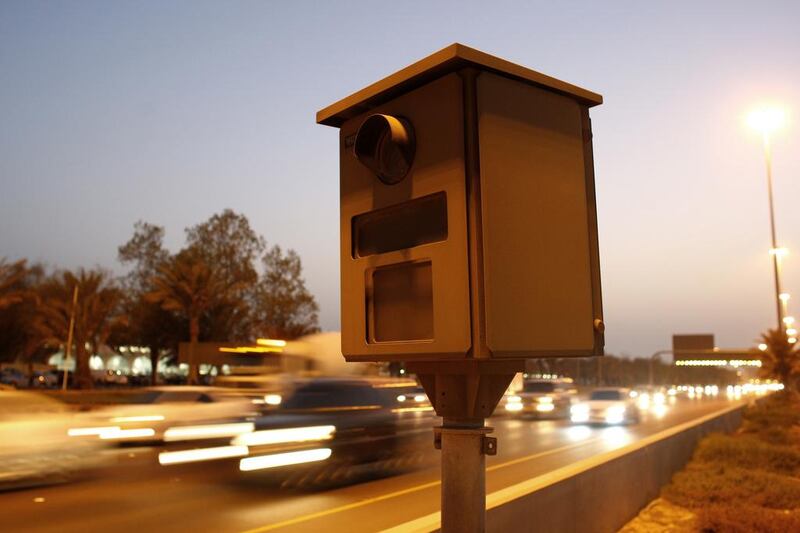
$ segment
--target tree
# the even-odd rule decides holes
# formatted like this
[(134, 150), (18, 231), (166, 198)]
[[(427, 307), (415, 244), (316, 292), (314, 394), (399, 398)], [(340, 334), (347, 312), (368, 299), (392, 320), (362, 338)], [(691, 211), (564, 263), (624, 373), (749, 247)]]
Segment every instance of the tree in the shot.
[(163, 248), (164, 228), (143, 221), (139, 221), (134, 224), (134, 234), (128, 242), (118, 248), (118, 259), (123, 264), (131, 264), (133, 268), (129, 272), (123, 279), (123, 285), (129, 292), (141, 293), (149, 290), (151, 280), (158, 270), (169, 258), (169, 253)]
[[(128, 293), (125, 306), (132, 325), (125, 333), (132, 343), (144, 343), (150, 347), (153, 369), (157, 366), (157, 355), (162, 347), (174, 347), (185, 334), (176, 338), (175, 333), (187, 331), (192, 350), (198, 341), (252, 341), (255, 336), (262, 335), (290, 338), (317, 331), (317, 303), (305, 287), (299, 255), (290, 250), (286, 255), (276, 246), (266, 252), (265, 240), (255, 232), (245, 216), (228, 209), (186, 230), (186, 245), (177, 255), (170, 255), (163, 247), (164, 228), (143, 222), (136, 223), (133, 237), (118, 249), (120, 262), (133, 266), (122, 282)], [(190, 380), (197, 380), (197, 366), (193, 360), (190, 366)], [(261, 257), (264, 271), (260, 276), (257, 267)]]
[(189, 341), (191, 345), (189, 382), (197, 383), (198, 369), (193, 357), (194, 347), (200, 339), (201, 321), (208, 312), (216, 306), (235, 305), (235, 301), (229, 301), (226, 284), (206, 262), (202, 257), (190, 250), (184, 250), (160, 267), (157, 274), (152, 280), (152, 290), (146, 294), (146, 300), (156, 303), (164, 310), (174, 312), (188, 321)]
[(176, 350), (182, 337), (180, 332), (188, 328), (186, 321), (172, 312), (165, 310), (159, 303), (148, 300), (145, 296), (154, 289), (152, 283), (160, 268), (170, 260), (170, 253), (163, 248), (164, 228), (140, 220), (134, 226), (134, 233), (130, 240), (118, 248), (118, 259), (124, 265), (132, 265), (131, 269), (122, 280), (126, 295), (124, 302), (125, 313), (129, 318), (129, 327), (116, 332), (115, 339), (119, 344), (131, 344), (147, 346), (150, 350), (151, 374), (151, 383), (156, 386), (158, 377), (157, 370), (160, 356), (164, 350)]
[(292, 339), (318, 331), (318, 306), (312, 294), (306, 289), (302, 274), (302, 267), (300, 258), (294, 250), (290, 250), (284, 255), (279, 246), (273, 246), (262, 258), (264, 271), (255, 293), (256, 320), (259, 325), (259, 333), (264, 336), (281, 339)]
[(762, 341), (768, 348), (761, 352), (761, 372), (764, 377), (775, 379), (783, 383), (786, 389), (797, 392), (798, 386), (798, 377), (800, 377), (800, 350), (790, 343), (784, 330), (771, 329), (762, 335)]
[(20, 286), (20, 282), (24, 279), (27, 273), (26, 264), (26, 260), (21, 260), (8, 264), (3, 257), (0, 261), (0, 310), (22, 302), (26, 295), (26, 289)]
[[(263, 238), (253, 230), (246, 216), (237, 213), (230, 209), (226, 209), (221, 213), (213, 215), (206, 221), (186, 230), (187, 241), (185, 250), (201, 258), (206, 264), (213, 268), (223, 288), (226, 298), (223, 305), (213, 307), (207, 312), (206, 330), (210, 339), (247, 341), (253, 334), (253, 313), (249, 306), (252, 293), (259, 279), (255, 264), (266, 246)], [(228, 305), (235, 300), (237, 305)]]
[(78, 288), (78, 297), (74, 312), (73, 342), (75, 350), (76, 367), (75, 378), (79, 388), (90, 388), (93, 384), (89, 364), (89, 349), (98, 349), (108, 338), (113, 328), (126, 320), (121, 311), (123, 294), (107, 273), (101, 270), (86, 270), (82, 268), (75, 273), (68, 271), (57, 272), (42, 282), (37, 291), (40, 303), (36, 319), (33, 326), (41, 339), (52, 345), (66, 347), (69, 329), (70, 318), (73, 311), (73, 291)]
[(43, 341), (38, 334), (34, 324), (37, 314), (38, 301), (36, 289), (44, 276), (44, 270), (39, 264), (28, 267), (25, 261), (19, 261), (11, 265), (7, 265), (0, 261), (0, 281), (1, 290), (0, 297), (5, 303), (0, 309), (0, 361), (26, 361), (32, 367), (34, 357), (41, 351)]

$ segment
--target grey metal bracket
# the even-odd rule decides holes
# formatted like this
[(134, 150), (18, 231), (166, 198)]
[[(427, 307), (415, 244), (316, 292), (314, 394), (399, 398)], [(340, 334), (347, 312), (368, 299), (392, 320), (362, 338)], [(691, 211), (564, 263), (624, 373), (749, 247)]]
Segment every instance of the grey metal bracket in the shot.
[[(476, 430), (471, 430), (481, 434), (481, 452), (483, 455), (492, 456), (496, 455), (497, 451), (497, 438), (488, 436), (485, 434), (493, 430), (491, 428), (483, 428)], [(433, 428), (434, 440), (433, 439), (434, 449), (441, 450), (442, 446), (442, 429), (448, 430), (450, 429), (439, 426)], [(469, 430), (455, 430), (458, 431), (471, 431)]]
[(497, 438), (493, 437), (483, 436), (482, 443), (482, 453), (488, 456), (492, 456), (496, 455), (497, 451)]

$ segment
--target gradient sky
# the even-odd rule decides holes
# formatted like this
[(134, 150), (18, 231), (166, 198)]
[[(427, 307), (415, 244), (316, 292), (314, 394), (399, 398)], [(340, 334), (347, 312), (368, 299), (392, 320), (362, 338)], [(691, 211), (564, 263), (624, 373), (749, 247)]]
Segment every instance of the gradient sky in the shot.
[(797, 295), (794, 310), (800, 315), (800, 3), (794, 2), (354, 2), (45, 2), (4, 0), (0, 5), (0, 257), (27, 258), (60, 267), (101, 266), (121, 272), (115, 253), (139, 218), (166, 227), (168, 245), (175, 251), (183, 242), (183, 230), (228, 207), (244, 214), (267, 241), (296, 249), (302, 255), (308, 284), (321, 305), (321, 325), (327, 330), (339, 328), (337, 130), (314, 124), (315, 111), (438, 49), (458, 41), (603, 94), (606, 103), (592, 111), (608, 353), (644, 355), (669, 346), (672, 332), (714, 332), (721, 347), (748, 346), (775, 321), (764, 166), (759, 138), (742, 123), (746, 111), (763, 101), (781, 102), (789, 111), (789, 123), (773, 142), (778, 241), (796, 252), (787, 260), (783, 284)]

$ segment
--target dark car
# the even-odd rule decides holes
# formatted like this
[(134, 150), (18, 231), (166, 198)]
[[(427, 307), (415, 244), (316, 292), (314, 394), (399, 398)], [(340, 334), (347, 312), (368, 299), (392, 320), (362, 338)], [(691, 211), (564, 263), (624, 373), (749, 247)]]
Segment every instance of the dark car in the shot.
[(7, 367), (0, 370), (0, 383), (17, 388), (27, 387), (29, 384), (29, 378), (21, 371), (12, 367)]
[(286, 484), (300, 486), (346, 481), (355, 472), (363, 471), (366, 466), (385, 471), (420, 463), (430, 452), (436, 418), (429, 403), (421, 400), (409, 404), (406, 398), (419, 396), (419, 389), (413, 381), (369, 378), (315, 378), (296, 382), (291, 393), (274, 412), (254, 419), (254, 431), (243, 433), (232, 439), (227, 446), (217, 446), (206, 452), (195, 449), (161, 453), (161, 464), (172, 464), (184, 457), (200, 460), (238, 457), (240, 471), (247, 473), (262, 471)]

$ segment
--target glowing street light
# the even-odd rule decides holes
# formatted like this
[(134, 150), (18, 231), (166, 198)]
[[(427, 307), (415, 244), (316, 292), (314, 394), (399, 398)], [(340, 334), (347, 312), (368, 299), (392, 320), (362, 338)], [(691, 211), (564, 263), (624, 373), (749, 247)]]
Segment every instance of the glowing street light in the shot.
[(789, 336), (788, 341), (791, 344), (795, 344), (797, 342), (797, 338), (795, 337), (790, 337)]
[(784, 321), (782, 319), (785, 313), (780, 298), (781, 291), (779, 258), (789, 252), (784, 248), (779, 248), (777, 244), (775, 225), (772, 178), (772, 159), (770, 141), (770, 135), (781, 127), (785, 121), (785, 114), (782, 109), (774, 107), (763, 107), (751, 112), (747, 118), (747, 122), (750, 127), (762, 134), (763, 146), (765, 156), (770, 218), (771, 240), (771, 248), (770, 252), (773, 258), (773, 264), (778, 325), (778, 330), (782, 330)]
[(790, 336), (797, 336), (798, 330), (793, 327), (786, 329), (786, 334)]
[(766, 136), (782, 127), (785, 122), (785, 113), (782, 109), (774, 107), (762, 107), (762, 108), (754, 110), (747, 115), (747, 125)]
[(758, 346), (758, 349), (763, 352), (767, 350), (768, 346), (764, 343), (760, 343)]
[(795, 318), (791, 316), (787, 316), (782, 319), (784, 324), (788, 327), (795, 323)]

